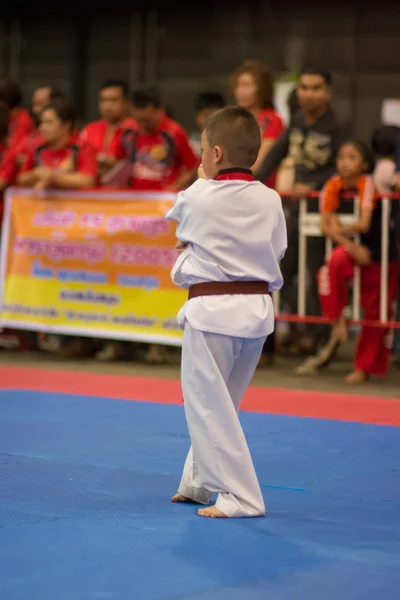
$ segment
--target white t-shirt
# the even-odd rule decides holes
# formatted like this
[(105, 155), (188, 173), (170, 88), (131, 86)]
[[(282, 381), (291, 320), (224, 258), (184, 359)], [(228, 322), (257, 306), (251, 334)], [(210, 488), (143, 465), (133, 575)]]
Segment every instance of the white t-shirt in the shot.
[[(174, 206), (165, 218), (177, 221), (177, 239), (190, 244), (179, 257), (172, 271), (172, 279), (176, 285), (185, 288), (197, 283), (213, 281), (224, 282), (243, 280), (259, 280), (268, 282), (270, 292), (281, 289), (283, 281), (279, 265), (287, 247), (286, 225), (280, 196), (260, 182), (237, 180), (209, 180), (199, 179), (188, 189), (178, 195)], [(187, 319), (193, 327), (205, 331), (240, 337), (254, 338), (267, 336), (273, 331), (274, 321), (273, 303), (269, 295), (227, 295), (194, 298), (186, 303), (178, 315), (178, 322), (182, 327)]]

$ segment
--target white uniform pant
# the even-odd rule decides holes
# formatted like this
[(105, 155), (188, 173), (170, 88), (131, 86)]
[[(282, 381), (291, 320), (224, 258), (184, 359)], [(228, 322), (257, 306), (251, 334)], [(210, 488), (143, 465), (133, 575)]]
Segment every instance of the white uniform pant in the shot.
[(239, 406), (243, 395), (251, 380), (257, 366), (266, 337), (254, 339), (233, 337), (196, 330), (186, 321), (184, 329), (182, 356), (182, 385), (185, 410), (192, 446), (187, 457), (179, 490), (180, 494), (202, 504), (209, 504), (212, 492), (218, 493), (216, 507), (229, 517), (245, 517), (264, 515), (265, 507), (262, 495), (246, 440), (238, 416)]

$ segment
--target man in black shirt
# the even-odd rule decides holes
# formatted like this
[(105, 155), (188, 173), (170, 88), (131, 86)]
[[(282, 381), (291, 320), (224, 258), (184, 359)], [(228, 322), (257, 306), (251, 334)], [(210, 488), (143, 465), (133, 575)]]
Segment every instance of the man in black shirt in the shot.
[[(330, 73), (316, 69), (305, 69), (301, 74), (297, 88), (299, 109), (293, 117), (289, 126), (271, 149), (256, 175), (256, 180), (265, 181), (276, 170), (283, 159), (289, 156), (294, 162), (295, 178), (291, 201), (283, 201), (287, 218), (288, 238), (289, 246), (281, 265), (285, 283), (282, 293), (282, 300), (290, 311), (295, 312), (297, 307), (297, 293), (295, 282), (298, 272), (298, 200), (307, 196), (311, 191), (320, 190), (328, 179), (333, 175), (336, 169), (336, 155), (339, 148), (350, 136), (350, 128), (348, 124), (339, 119), (330, 104), (332, 93), (332, 77)], [(325, 240), (321, 238), (309, 238), (307, 244), (307, 267), (309, 274), (309, 281), (307, 303), (309, 314), (320, 315), (320, 310), (316, 279), (318, 270), (324, 262), (325, 250)], [(308, 200), (308, 210), (318, 212), (318, 199)], [(303, 340), (305, 345), (311, 349), (312, 344), (310, 338)]]

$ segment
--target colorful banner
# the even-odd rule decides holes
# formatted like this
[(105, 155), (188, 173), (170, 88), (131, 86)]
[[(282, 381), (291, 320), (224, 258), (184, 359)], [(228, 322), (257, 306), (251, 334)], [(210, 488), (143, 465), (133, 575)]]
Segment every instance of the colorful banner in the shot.
[(170, 271), (176, 259), (174, 224), (165, 220), (164, 216), (171, 205), (175, 195), (163, 193), (75, 192), (53, 192), (49, 195), (36, 196), (29, 190), (15, 188), (8, 191), (2, 233), (1, 302), (0, 313), (1, 325), (13, 328), (96, 337), (181, 345), (181, 335), (175, 316), (187, 297), (185, 291), (176, 288), (170, 279)]

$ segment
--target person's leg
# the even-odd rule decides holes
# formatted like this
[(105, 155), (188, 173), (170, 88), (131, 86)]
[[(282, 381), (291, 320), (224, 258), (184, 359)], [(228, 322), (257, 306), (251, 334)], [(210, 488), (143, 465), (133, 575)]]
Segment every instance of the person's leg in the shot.
[(282, 274), (285, 284), (281, 291), (281, 302), (284, 307), (289, 309), (290, 313), (297, 313), (297, 291), (295, 281), (298, 271), (298, 213), (289, 213), (286, 218), (288, 245), (285, 255), (280, 264)]
[[(321, 305), (318, 290), (318, 274), (325, 262), (325, 257), (326, 243), (325, 238), (314, 238), (312, 237), (307, 239), (307, 273), (308, 277), (307, 296), (307, 315), (318, 316), (322, 315)], [(314, 355), (329, 339), (331, 332), (331, 328), (329, 325), (311, 324), (307, 326), (308, 335), (310, 335), (312, 340), (312, 351)]]
[(198, 470), (193, 455), (193, 447), (191, 446), (188, 453), (183, 470), (182, 478), (178, 489), (178, 493), (171, 498), (172, 502), (192, 502), (205, 505), (210, 503), (211, 492), (201, 486), (201, 481), (198, 476)]
[(341, 247), (336, 247), (328, 258), (325, 265), (321, 268), (318, 274), (318, 288), (322, 311), (325, 317), (333, 320), (330, 337), (327, 342), (315, 355), (310, 357), (295, 370), (296, 374), (301, 375), (306, 375), (313, 374), (325, 367), (331, 362), (335, 355), (341, 342), (345, 340), (347, 336), (347, 331), (346, 322), (342, 314), (347, 302), (348, 288), (348, 283), (354, 274), (354, 261), (350, 255)]
[(256, 516), (264, 514), (265, 508), (250, 454), (238, 416), (238, 409), (242, 395), (253, 374), (260, 356), (264, 340), (248, 340), (198, 331), (185, 323), (182, 359), (182, 384), (185, 410), (193, 449), (193, 466), (179, 490), (180, 494), (193, 500), (205, 501), (205, 493), (220, 493), (216, 506), (206, 510), (205, 516), (224, 516), (233, 517)]
[[(360, 334), (357, 344), (355, 359), (355, 369), (345, 380), (350, 383), (357, 383), (363, 381), (369, 374), (383, 375), (387, 372), (390, 356), (391, 342), (393, 335), (389, 329), (370, 327), (363, 327)], [(381, 270), (379, 262), (361, 268), (361, 301), (364, 319), (369, 320), (380, 320), (380, 286)], [(389, 267), (388, 288), (388, 310), (389, 318), (393, 318), (392, 309), (396, 295), (398, 268), (396, 263), (390, 263)]]
[[(228, 380), (227, 385), (229, 392), (237, 413), (239, 413), (239, 409), (243, 396), (251, 381), (255, 370), (262, 345), (262, 340), (256, 339), (245, 339), (243, 343), (240, 354), (236, 359), (234, 368)], [(242, 512), (247, 516), (253, 516), (255, 507), (258, 511), (259, 515), (265, 514), (265, 506), (261, 491), (251, 458), (250, 458), (252, 468), (246, 473), (247, 483), (247, 501), (231, 493), (219, 493), (216, 504), (216, 508), (220, 510), (225, 514), (234, 512), (234, 516), (241, 516)], [(252, 489), (252, 496), (249, 502), (249, 493)], [(247, 451), (248, 451), (247, 443), (245, 442)]]
[(335, 320), (341, 317), (343, 310), (347, 303), (348, 291), (348, 281), (354, 277), (354, 260), (342, 247), (338, 246), (333, 251), (327, 260), (325, 264), (320, 270), (318, 274), (318, 291), (323, 315), (330, 319)]

